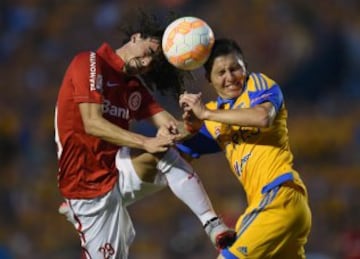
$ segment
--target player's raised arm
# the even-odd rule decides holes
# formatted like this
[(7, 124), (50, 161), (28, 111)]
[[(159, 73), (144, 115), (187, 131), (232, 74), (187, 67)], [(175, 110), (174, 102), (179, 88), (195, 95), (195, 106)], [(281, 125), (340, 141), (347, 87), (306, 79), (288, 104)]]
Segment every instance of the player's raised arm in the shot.
[(215, 121), (232, 125), (242, 126), (261, 127), (270, 127), (276, 115), (275, 109), (272, 103), (268, 101), (257, 105), (251, 108), (231, 109), (227, 110), (223, 109), (208, 109), (203, 103), (199, 94), (193, 94), (185, 93), (179, 98), (182, 105), (186, 104), (184, 111), (192, 111), (195, 116), (201, 120), (208, 120)]
[(79, 106), (85, 131), (86, 133), (100, 138), (114, 144), (121, 146), (125, 146), (133, 148), (142, 149), (150, 153), (163, 152), (167, 150), (169, 145), (173, 144), (174, 137), (170, 135), (166, 136), (160, 136), (155, 138), (142, 135), (119, 127), (110, 122), (103, 117), (102, 112), (102, 105), (98, 104), (85, 103), (81, 103)]

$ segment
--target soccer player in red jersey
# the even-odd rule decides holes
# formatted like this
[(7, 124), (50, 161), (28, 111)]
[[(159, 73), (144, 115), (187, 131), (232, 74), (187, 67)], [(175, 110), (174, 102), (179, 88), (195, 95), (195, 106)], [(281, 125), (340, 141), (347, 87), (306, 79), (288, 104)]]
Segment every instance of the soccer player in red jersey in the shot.
[[(169, 186), (174, 194), (188, 206), (200, 220), (213, 243), (220, 249), (235, 232), (226, 227), (217, 216), (199, 179), (193, 169), (179, 155), (172, 147), (176, 138), (181, 138), (188, 134), (177, 120), (159, 105), (144, 86), (144, 80), (151, 86), (155, 86), (159, 91), (164, 91), (171, 87), (179, 90), (181, 82), (176, 69), (165, 62), (161, 49), (161, 40), (163, 29), (159, 29), (159, 25), (155, 17), (141, 12), (138, 28), (130, 27), (125, 30), (128, 40), (120, 47), (115, 50), (105, 43), (96, 51), (84, 51), (75, 56), (68, 67), (59, 91), (55, 114), (55, 137), (59, 165), (58, 185), (65, 202), (59, 209), (75, 227), (80, 237), (83, 258), (127, 258), (129, 246), (133, 240), (135, 233), (131, 220), (126, 209), (126, 205), (165, 186)], [(150, 137), (129, 131), (129, 121), (147, 119), (164, 132), (154, 137)], [(132, 153), (129, 149), (135, 150), (143, 152)], [(175, 134), (164, 134), (167, 130)]]

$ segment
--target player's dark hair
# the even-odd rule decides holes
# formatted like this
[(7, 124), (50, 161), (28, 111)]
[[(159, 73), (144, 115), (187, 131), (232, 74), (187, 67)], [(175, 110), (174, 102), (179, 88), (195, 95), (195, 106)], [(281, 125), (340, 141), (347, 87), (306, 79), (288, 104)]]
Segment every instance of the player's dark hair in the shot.
[[(161, 52), (155, 59), (151, 70), (142, 76), (150, 90), (157, 90), (162, 94), (170, 93), (177, 96), (184, 91), (185, 78), (190, 78), (189, 73), (178, 69), (169, 63), (163, 53)], [(124, 43), (128, 42), (133, 34), (140, 33), (141, 37), (145, 39), (150, 37), (159, 40), (160, 44), (161, 44), (162, 37), (167, 25), (178, 17), (174, 12), (170, 12), (163, 25), (157, 15), (146, 13), (143, 9), (138, 9), (136, 15), (130, 15), (132, 16), (129, 24), (121, 26), (120, 30), (125, 34)]]
[(142, 9), (138, 9), (135, 16), (133, 12), (128, 14), (129, 17), (124, 17), (129, 23), (122, 24), (119, 28), (124, 35), (123, 42), (124, 44), (130, 40), (133, 34), (140, 33), (141, 37), (145, 39), (150, 37), (161, 41), (162, 36), (164, 31), (164, 27), (161, 24), (158, 17), (156, 15), (146, 12)]
[(244, 58), (243, 52), (239, 45), (238, 45), (236, 41), (230, 39), (222, 38), (220, 39), (216, 39), (213, 46), (209, 57), (204, 65), (204, 68), (207, 74), (210, 74), (212, 69), (215, 58), (219, 57), (220, 56), (227, 55), (232, 53), (236, 53), (244, 63), (245, 64), (245, 68), (247, 68), (247, 63), (245, 59)]

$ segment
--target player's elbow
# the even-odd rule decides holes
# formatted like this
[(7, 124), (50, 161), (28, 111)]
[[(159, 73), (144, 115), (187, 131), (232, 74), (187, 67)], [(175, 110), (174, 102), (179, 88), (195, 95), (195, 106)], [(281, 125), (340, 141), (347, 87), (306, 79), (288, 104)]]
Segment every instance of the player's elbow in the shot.
[(257, 119), (258, 127), (265, 128), (272, 126), (276, 113), (275, 109), (272, 105), (269, 110), (267, 107), (257, 106), (259, 107), (256, 107), (258, 114)]
[(274, 116), (269, 112), (265, 110), (262, 110), (259, 115), (258, 118), (258, 127), (264, 128), (268, 128), (268, 127), (272, 126), (274, 120)]
[(94, 135), (95, 129), (94, 131), (94, 127), (89, 123), (85, 123), (87, 124), (84, 124), (84, 130), (86, 134), (90, 135)]
[(258, 127), (262, 128), (266, 128), (271, 126), (272, 124), (272, 122), (269, 116), (267, 115), (263, 115), (265, 116), (261, 116), (258, 121)]
[(85, 133), (89, 135), (98, 136), (97, 132), (98, 132), (97, 122), (94, 120), (85, 120), (84, 122), (83, 120), (84, 129)]

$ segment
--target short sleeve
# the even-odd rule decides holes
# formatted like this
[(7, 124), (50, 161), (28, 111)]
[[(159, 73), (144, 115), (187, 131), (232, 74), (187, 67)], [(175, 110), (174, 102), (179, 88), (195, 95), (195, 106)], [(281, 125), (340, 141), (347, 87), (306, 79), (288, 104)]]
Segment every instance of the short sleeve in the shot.
[(203, 125), (199, 132), (189, 139), (179, 144), (177, 144), (177, 147), (180, 151), (189, 155), (193, 158), (198, 158), (202, 155), (207, 154), (216, 153), (221, 151), (221, 149), (217, 142), (214, 140), (208, 131), (205, 125)]
[(275, 82), (264, 75), (259, 73), (252, 73), (250, 77), (254, 86), (254, 91), (249, 91), (250, 106), (253, 107), (262, 103), (267, 102), (271, 102), (274, 106), (277, 112), (279, 111), (283, 103), (283, 95), (280, 86)]
[(84, 52), (77, 55), (73, 60), (69, 68), (70, 69), (71, 77), (72, 84), (74, 88), (74, 101), (78, 103), (84, 102), (95, 103), (102, 103), (103, 99), (101, 92), (103, 85), (101, 67), (100, 63), (101, 61), (95, 52)]

